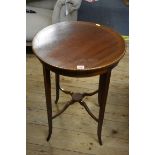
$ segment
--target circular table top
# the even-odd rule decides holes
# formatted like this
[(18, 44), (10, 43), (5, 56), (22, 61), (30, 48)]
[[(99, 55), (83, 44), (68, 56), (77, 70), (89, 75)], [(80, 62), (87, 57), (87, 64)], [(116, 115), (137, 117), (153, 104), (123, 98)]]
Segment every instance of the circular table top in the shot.
[(92, 74), (96, 75), (108, 68), (112, 66), (116, 65), (123, 56), (125, 52), (125, 44), (123, 38), (119, 34), (104, 26), (98, 24), (87, 22), (73, 21), (71, 22), (63, 22), (51, 25), (47, 27), (42, 30), (34, 37), (32, 45), (33, 45), (33, 50), (35, 54), (39, 59), (43, 63), (49, 66), (51, 70), (57, 72), (61, 74), (68, 75), (70, 74), (71, 76), (75, 75), (80, 76), (83, 74)]

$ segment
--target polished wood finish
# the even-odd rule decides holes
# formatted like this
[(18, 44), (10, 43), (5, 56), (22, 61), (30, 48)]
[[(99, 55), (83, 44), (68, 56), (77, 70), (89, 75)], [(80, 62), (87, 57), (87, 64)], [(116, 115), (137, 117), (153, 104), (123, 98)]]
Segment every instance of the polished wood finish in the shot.
[(55, 79), (56, 83), (55, 81), (56, 85), (56, 98), (55, 102), (57, 105), (57, 103), (59, 99), (59, 91), (60, 87), (59, 83), (60, 79), (59, 74), (55, 74)]
[(99, 122), (99, 118), (98, 120), (89, 109), (87, 105), (83, 100), (86, 96), (91, 96), (96, 94), (97, 92), (98, 94), (98, 90), (88, 93), (84, 92), (85, 93), (76, 93), (69, 91), (67, 91), (60, 87), (60, 83), (59, 82), (60, 78), (58, 74), (57, 73), (55, 77), (56, 81), (55, 79), (56, 87), (56, 103), (55, 101), (56, 105), (59, 99), (59, 90), (60, 90), (66, 94), (69, 94), (70, 95), (72, 99), (68, 102), (67, 103), (62, 109), (61, 111), (52, 117), (52, 119), (56, 118), (58, 116), (62, 113), (71, 105), (77, 102), (79, 102), (85, 109), (88, 113), (95, 121)]
[[(33, 41), (33, 50), (35, 54), (39, 59), (43, 65), (44, 73), (44, 78), (46, 98), (47, 109), (49, 128), (49, 134), (47, 139), (48, 141), (50, 137), (52, 132), (52, 124), (51, 120), (55, 118), (65, 111), (69, 106), (78, 101), (85, 109), (92, 118), (98, 122), (98, 131), (97, 131), (99, 143), (102, 145), (101, 134), (106, 102), (110, 80), (110, 76), (112, 68), (116, 66), (121, 58), (123, 57), (125, 50), (125, 44), (121, 36), (115, 32), (108, 28), (97, 24), (85, 22), (63, 22), (61, 23), (55, 24), (44, 29), (37, 34)], [(99, 89), (91, 93), (75, 93), (63, 90), (60, 86), (59, 81), (59, 75), (62, 75), (74, 77), (85, 77), (97, 75), (100, 75), (99, 84)], [(50, 70), (56, 73), (56, 99), (55, 103), (57, 103), (59, 98), (59, 90), (71, 95), (72, 99), (66, 104), (60, 112), (53, 116), (52, 115), (51, 99), (51, 95), (50, 84)], [(90, 96), (94, 94), (98, 92), (98, 100), (100, 109), (99, 112), (99, 118), (96, 118), (90, 110), (87, 105), (82, 99), (86, 96)]]
[[(104, 26), (98, 24), (86, 22), (63, 22), (49, 26), (38, 33), (35, 37), (33, 41), (33, 50), (36, 56), (53, 71), (59, 74), (68, 76), (81, 77), (87, 76), (98, 75), (104, 72), (109, 67), (113, 68), (117, 64), (124, 54), (125, 50), (125, 46), (124, 41), (120, 35), (108, 28)], [(76, 68), (80, 65), (84, 66), (84, 71)]]
[(47, 109), (48, 124), (49, 126), (49, 133), (47, 139), (48, 142), (50, 138), (52, 133), (52, 108), (51, 103), (52, 105), (51, 96), (51, 85), (50, 74), (50, 70), (48, 68), (47, 69), (45, 65), (43, 65), (44, 82), (45, 90), (46, 103)]
[[(129, 122), (128, 109), (129, 103), (128, 96), (129, 92), (128, 85), (128, 75), (129, 71), (128, 64), (128, 47), (127, 51), (123, 58), (120, 62), (117, 67), (112, 70), (107, 101), (105, 111), (102, 133), (103, 145), (99, 146), (96, 134), (96, 130), (97, 124), (78, 103), (73, 105), (64, 112), (61, 116), (56, 118), (53, 122), (53, 132), (52, 137), (48, 143), (44, 140), (47, 134), (48, 121), (47, 123), (44, 88), (42, 69), (42, 65), (33, 54), (27, 54), (26, 71), (26, 97), (27, 125), (26, 123), (27, 128), (26, 135), (27, 139), (26, 141), (27, 145), (26, 149), (27, 155), (60, 155), (64, 154), (69, 155), (129, 155), (129, 134), (128, 136), (129, 127), (128, 120)], [(90, 92), (98, 88), (98, 76), (91, 77), (87, 78), (72, 78), (68, 77), (60, 76), (61, 86), (66, 89), (75, 92), (80, 92), (81, 90)], [(55, 74), (51, 74), (51, 89), (53, 102), (53, 115), (59, 112), (59, 111), (65, 104), (65, 102), (71, 97), (61, 92), (59, 101), (56, 106), (54, 102), (55, 96)], [(85, 98), (85, 102), (94, 114), (94, 115), (98, 116), (98, 111), (99, 109), (97, 101), (97, 95)]]
[(102, 145), (102, 141), (101, 136), (102, 128), (104, 116), (106, 103), (108, 92), (110, 80), (111, 72), (111, 70), (107, 71), (109, 72), (100, 75), (99, 81), (99, 85), (98, 98), (98, 102), (100, 107), (99, 114), (98, 130), (97, 132), (100, 145)]

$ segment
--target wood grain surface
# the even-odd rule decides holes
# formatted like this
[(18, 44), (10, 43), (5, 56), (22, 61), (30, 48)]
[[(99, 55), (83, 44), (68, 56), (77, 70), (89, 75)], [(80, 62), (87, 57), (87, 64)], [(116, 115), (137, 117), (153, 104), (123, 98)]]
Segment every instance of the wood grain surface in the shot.
[[(35, 54), (43, 63), (48, 64), (51, 69), (56, 72), (57, 70), (61, 73), (67, 75), (71, 74), (71, 76), (77, 75), (83, 72), (88, 72), (92, 71), (97, 74), (102, 71), (106, 68), (116, 65), (123, 56), (125, 52), (125, 45), (124, 41), (120, 35), (113, 31), (109, 28), (102, 26), (98, 24), (86, 22), (62, 22), (47, 27), (40, 31), (35, 37), (33, 41), (33, 50)], [(78, 66), (84, 66), (84, 69), (78, 69), (77, 65)]]
[[(26, 81), (27, 89), (27, 155), (63, 155), (61, 154), (70, 155), (129, 155), (128, 132), (128, 106), (129, 108), (128, 99), (128, 42), (127, 44), (127, 52), (116, 68), (113, 69), (111, 77), (111, 83), (110, 83), (108, 96), (104, 120), (102, 137), (104, 142), (102, 146), (99, 145), (97, 140), (96, 133), (97, 124), (78, 103), (73, 105), (69, 108), (59, 117), (53, 120), (53, 134), (51, 139), (48, 143), (46, 140), (46, 137), (48, 133), (46, 106), (44, 90), (44, 84), (43, 79), (42, 66), (35, 56), (31, 54), (27, 54), (27, 76)], [(77, 92), (85, 91), (90, 92), (94, 90), (98, 87), (98, 76), (87, 78), (72, 78), (61, 76), (61, 84), (63, 88)], [(55, 96), (55, 75), (51, 73), (51, 78), (53, 109), (53, 114), (59, 112), (66, 102), (70, 97), (60, 92), (60, 99), (57, 105), (54, 104)], [(91, 111), (97, 116), (99, 108), (97, 101), (97, 95), (93, 95), (95, 96), (85, 98), (85, 101), (88, 105)]]

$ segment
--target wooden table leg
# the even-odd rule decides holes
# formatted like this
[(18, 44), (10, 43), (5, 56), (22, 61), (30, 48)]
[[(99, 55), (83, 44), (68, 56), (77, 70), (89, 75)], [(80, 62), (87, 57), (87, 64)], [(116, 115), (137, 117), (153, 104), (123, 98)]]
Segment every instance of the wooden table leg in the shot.
[(56, 90), (56, 98), (55, 103), (56, 105), (59, 99), (59, 93), (60, 85), (59, 84), (60, 78), (59, 74), (56, 74), (55, 72), (55, 76)]
[(103, 122), (105, 109), (106, 103), (108, 92), (109, 85), (110, 81), (111, 71), (108, 72), (100, 75), (99, 82), (98, 98), (99, 106), (100, 106), (99, 113), (98, 129), (97, 134), (98, 134), (98, 138), (100, 145), (102, 145), (102, 141), (101, 137), (102, 129)]
[(49, 131), (47, 139), (48, 142), (50, 138), (52, 133), (52, 107), (51, 92), (51, 85), (50, 74), (50, 70), (48, 68), (47, 69), (45, 65), (43, 65), (43, 71), (44, 79), (45, 93), (46, 100), (47, 112), (48, 121)]

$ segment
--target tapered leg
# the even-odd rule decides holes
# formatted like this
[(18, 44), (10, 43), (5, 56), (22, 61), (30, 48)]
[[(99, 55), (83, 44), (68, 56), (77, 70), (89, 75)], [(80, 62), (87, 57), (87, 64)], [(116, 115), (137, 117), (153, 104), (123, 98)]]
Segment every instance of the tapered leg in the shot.
[(47, 112), (48, 121), (49, 131), (47, 139), (48, 142), (50, 138), (52, 133), (52, 110), (51, 95), (51, 87), (50, 74), (50, 70), (45, 67), (47, 66), (43, 65), (43, 71), (44, 79), (45, 93), (46, 100)]
[(55, 78), (56, 88), (56, 98), (55, 103), (56, 105), (59, 99), (59, 90), (60, 86), (59, 83), (60, 79), (59, 74), (55, 74)]
[(101, 135), (103, 122), (105, 109), (106, 101), (108, 93), (109, 84), (110, 80), (111, 71), (110, 71), (106, 73), (105, 73), (101, 75), (100, 74), (99, 83), (98, 97), (99, 107), (100, 107), (99, 111), (99, 115), (98, 128), (97, 135), (98, 133), (98, 139), (101, 146), (102, 144), (102, 142)]

